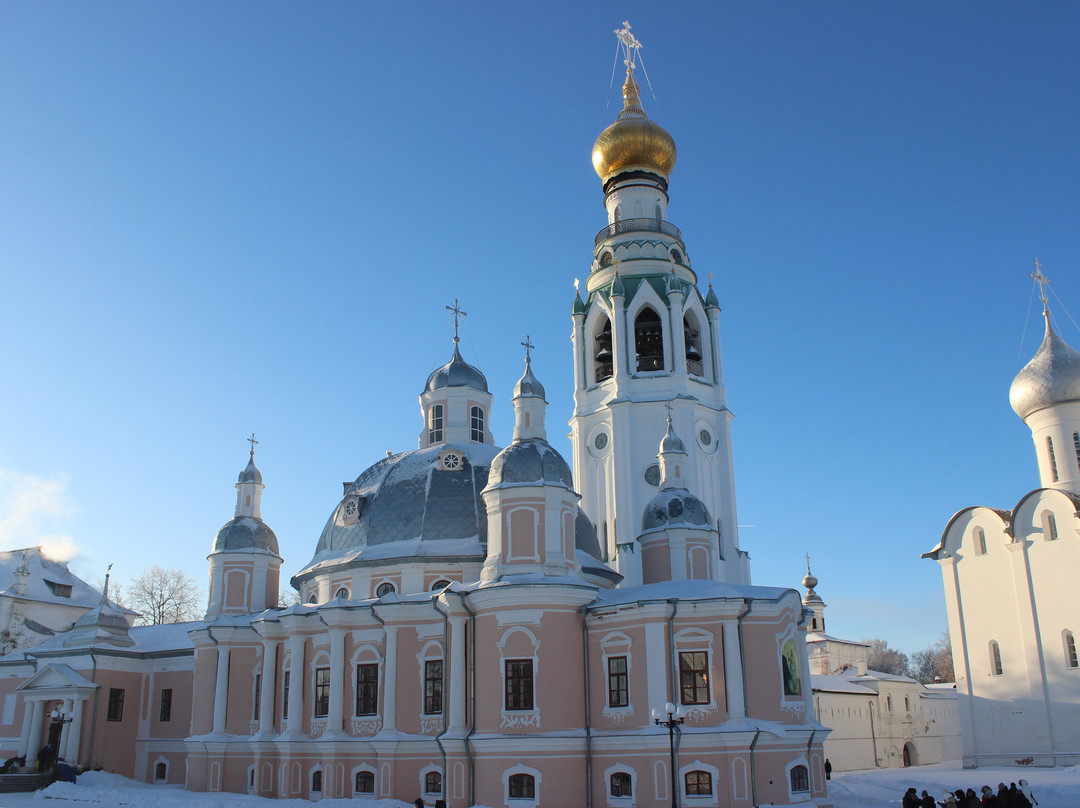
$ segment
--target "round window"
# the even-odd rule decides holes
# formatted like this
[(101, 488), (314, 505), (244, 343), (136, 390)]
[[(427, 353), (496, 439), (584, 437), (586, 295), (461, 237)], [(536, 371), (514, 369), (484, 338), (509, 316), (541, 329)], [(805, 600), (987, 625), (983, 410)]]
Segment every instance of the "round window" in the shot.
[(444, 468), (450, 470), (455, 470), (461, 467), (463, 461), (461, 456), (452, 452), (448, 452), (443, 457), (442, 463)]
[(707, 447), (711, 445), (712, 441), (712, 437), (710, 432), (706, 429), (702, 429), (699, 433), (699, 439), (702, 444)]
[(381, 598), (396, 591), (394, 585), (388, 582), (381, 583), (376, 590), (376, 595)]
[(655, 487), (660, 485), (660, 468), (658, 464), (652, 464), (645, 469), (644, 476), (645, 481), (650, 485)]
[(348, 499), (345, 504), (345, 512), (346, 516), (354, 516), (356, 512), (356, 501), (353, 499)]
[(609, 435), (605, 432), (599, 432), (594, 439), (594, 445), (597, 450), (602, 450), (606, 448), (609, 442)]

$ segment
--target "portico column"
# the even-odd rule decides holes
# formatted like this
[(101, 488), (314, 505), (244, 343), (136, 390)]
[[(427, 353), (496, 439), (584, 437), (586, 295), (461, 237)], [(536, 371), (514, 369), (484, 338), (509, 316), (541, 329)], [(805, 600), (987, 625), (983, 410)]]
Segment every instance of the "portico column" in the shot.
[(259, 734), (268, 734), (273, 732), (274, 726), (274, 720), (273, 711), (274, 705), (276, 662), (277, 643), (268, 639), (263, 639), (263, 660), (260, 687)]
[(397, 627), (388, 625), (385, 629), (386, 637), (385, 669), (383, 695), (383, 731), (396, 728), (396, 717)]
[[(67, 720), (61, 725), (61, 732), (56, 753), (57, 757), (66, 759), (66, 751), (70, 736), (71, 722)], [(69, 698), (63, 701), (60, 709), (61, 715), (61, 719), (70, 719), (73, 707), (73, 699)]]
[(304, 661), (305, 641), (304, 635), (293, 635), (289, 637), (290, 659), (290, 687), (288, 703), (288, 732), (293, 733), (303, 732)]
[(742, 666), (742, 656), (738, 633), (738, 620), (724, 620), (723, 625), (723, 638), (725, 685), (727, 702), (728, 720), (741, 720), (745, 718), (745, 707)]
[(453, 615), (449, 618), (450, 628), (450, 698), (449, 731), (463, 731), (466, 726), (466, 677), (465, 626), (466, 618), (462, 615)]
[(329, 629), (331, 650), (330, 661), (330, 690), (329, 695), (327, 733), (341, 734), (343, 726), (344, 700), (344, 679), (345, 669), (344, 650), (345, 630), (341, 628), (333, 628)]
[(228, 689), (228, 680), (230, 648), (226, 645), (219, 645), (217, 649), (218, 654), (214, 700), (213, 729), (213, 734), (224, 734), (226, 730), (226, 724)]
[(35, 702), (24, 698), (25, 706), (23, 726), (17, 756), (24, 757), (28, 754), (29, 748), (29, 740), (31, 736), (33, 716)]
[(72, 719), (67, 737), (67, 744), (64, 754), (65, 760), (73, 765), (77, 764), (80, 749), (82, 712), (85, 704), (85, 699), (81, 699), (74, 700), (71, 715)]
[(44, 702), (35, 700), (32, 704), (32, 720), (26, 757), (28, 765), (35, 765), (38, 759), (38, 752), (40, 748), (41, 733), (44, 709)]

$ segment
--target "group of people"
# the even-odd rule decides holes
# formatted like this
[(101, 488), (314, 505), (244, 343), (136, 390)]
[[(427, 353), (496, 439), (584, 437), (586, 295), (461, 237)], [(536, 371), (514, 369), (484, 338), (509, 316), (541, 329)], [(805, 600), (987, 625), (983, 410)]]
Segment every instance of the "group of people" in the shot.
[(943, 791), (941, 799), (936, 799), (924, 789), (920, 795), (914, 787), (908, 789), (901, 802), (902, 808), (1035, 808), (1038, 804), (1027, 781), (1021, 778), (1018, 785), (1014, 782), (1007, 786), (1003, 783), (999, 783), (996, 793), (988, 784), (982, 787), (981, 794), (977, 794), (974, 789), (958, 789), (954, 792)]

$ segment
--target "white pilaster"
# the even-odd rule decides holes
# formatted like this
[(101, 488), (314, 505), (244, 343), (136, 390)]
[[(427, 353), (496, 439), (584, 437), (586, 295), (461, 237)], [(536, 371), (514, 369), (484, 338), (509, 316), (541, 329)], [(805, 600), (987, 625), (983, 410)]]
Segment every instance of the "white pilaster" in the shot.
[(293, 734), (302, 733), (304, 728), (303, 717), (304, 669), (305, 637), (292, 634), (289, 638), (290, 658), (290, 687), (288, 703), (288, 733)]
[(397, 626), (386, 626), (385, 631), (386, 640), (385, 647), (385, 670), (383, 694), (383, 731), (396, 729), (396, 692), (397, 650)]
[(273, 640), (264, 638), (262, 642), (263, 648), (263, 658), (262, 662), (259, 721), (259, 734), (269, 734), (273, 732), (274, 726), (274, 703), (277, 647), (277, 642)]
[(214, 699), (213, 722), (213, 734), (225, 734), (226, 724), (228, 689), (228, 679), (230, 650), (228, 645), (217, 645), (217, 666)]
[(66, 761), (76, 766), (79, 762), (82, 714), (86, 703), (85, 699), (80, 698), (74, 701), (71, 712), (72, 719), (67, 738), (67, 744), (63, 754)]
[[(728, 716), (728, 720), (737, 721), (744, 719), (746, 715), (745, 707), (742, 662), (742, 652), (738, 629), (738, 620), (732, 619), (723, 621), (723, 641), (725, 682)], [(808, 671), (804, 679), (808, 681)]]
[(27, 765), (33, 766), (36, 765), (40, 748), (42, 726), (44, 710), (44, 702), (35, 700), (31, 702), (32, 714), (32, 720), (29, 738), (29, 744), (26, 757)]
[(453, 732), (463, 732), (466, 727), (466, 667), (465, 634), (466, 618), (462, 615), (453, 615), (449, 618), (450, 628), (450, 697), (449, 730)]
[(327, 734), (339, 734), (343, 732), (345, 669), (344, 651), (345, 629), (339, 628), (329, 629), (331, 651), (330, 668), (330, 688), (328, 710)]
[[(66, 751), (69, 739), (70, 731), (72, 725), (70, 721), (66, 721), (62, 726), (56, 752), (57, 757), (66, 759)], [(60, 710), (62, 719), (69, 719), (72, 717), (73, 705), (73, 699), (69, 698), (63, 700)]]
[(24, 703), (25, 707), (23, 724), (17, 756), (22, 757), (27, 756), (29, 749), (29, 740), (31, 736), (32, 729), (33, 715), (35, 702), (28, 699), (24, 699)]

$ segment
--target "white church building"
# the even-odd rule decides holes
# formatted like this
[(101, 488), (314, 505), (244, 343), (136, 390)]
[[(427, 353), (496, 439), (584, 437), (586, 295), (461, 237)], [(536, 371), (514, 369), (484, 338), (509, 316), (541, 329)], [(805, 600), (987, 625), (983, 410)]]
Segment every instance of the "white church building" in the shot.
[(1080, 560), (1080, 354), (1064, 342), (1054, 329), (1045, 292), (1046, 279), (1039, 269), (1032, 275), (1041, 286), (1046, 335), (1035, 356), (1016, 376), (1009, 391), (1012, 407), (1033, 433), (1040, 487), (1025, 494), (1011, 510), (977, 506), (963, 509), (951, 518), (938, 545), (925, 556), (939, 562), (943, 576), (963, 732), (965, 767), (992, 765), (1043, 766), (1080, 763), (1080, 667), (1076, 636), (1080, 629), (1080, 600), (1075, 591)]

